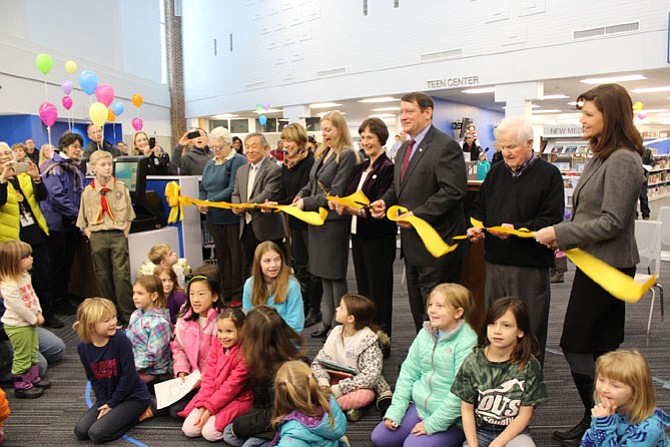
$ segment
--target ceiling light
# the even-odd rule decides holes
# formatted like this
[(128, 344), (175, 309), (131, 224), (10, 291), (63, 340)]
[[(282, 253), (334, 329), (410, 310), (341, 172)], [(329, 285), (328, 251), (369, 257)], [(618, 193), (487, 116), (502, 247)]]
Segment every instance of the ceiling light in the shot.
[(378, 103), (387, 102), (400, 101), (400, 99), (388, 96), (384, 96), (386, 97), (369, 98), (363, 99), (358, 101), (358, 102), (363, 103)]
[[(320, 112), (316, 114), (318, 115), (316, 116), (322, 117), (331, 112)], [(341, 115), (345, 115), (348, 113), (344, 112), (338, 111)]]
[(636, 93), (648, 93), (665, 92), (670, 91), (670, 86), (658, 86), (660, 87), (656, 87), (640, 88), (631, 90), (631, 92)]
[(560, 113), (563, 111), (560, 109), (546, 109), (544, 110), (536, 110), (531, 113), (536, 114), (547, 114), (556, 113)]
[(668, 109), (643, 109), (639, 111), (643, 111), (647, 113), (659, 113), (668, 112)]
[(255, 113), (259, 115), (273, 113), (280, 113), (284, 111), (281, 109), (269, 109), (267, 110), (259, 110), (261, 111), (254, 110), (254, 114)]
[(399, 111), (401, 107), (393, 106), (392, 107), (388, 107), (376, 108), (371, 109), (371, 111), (378, 112), (395, 111)]
[(569, 96), (562, 94), (554, 94), (552, 95), (544, 95), (541, 99), (541, 100), (554, 99), (561, 99), (568, 98)]
[(471, 94), (473, 94), (494, 93), (496, 91), (495, 87), (484, 87), (480, 88), (475, 88), (463, 90), (461, 91), (462, 93)]
[(577, 105), (577, 102), (575, 101), (570, 101), (572, 102), (568, 102), (567, 105), (573, 106), (573, 107)]
[(342, 106), (342, 104), (340, 104), (332, 102), (326, 102), (322, 103), (310, 104), (310, 106), (308, 107), (315, 109), (322, 108), (326, 108), (333, 107)]
[(387, 118), (396, 117), (396, 115), (395, 114), (385, 113), (380, 113), (382, 114), (377, 114), (369, 115), (369, 117), (373, 117), (380, 118), (380, 119)]
[(239, 116), (240, 115), (231, 114), (225, 113), (227, 114), (223, 114), (215, 115), (211, 116), (211, 119), (218, 120), (224, 119), (235, 118)]
[(640, 74), (635, 74), (633, 75), (627, 75), (607, 77), (595, 78), (591, 78), (580, 80), (581, 83), (592, 84), (596, 84), (613, 83), (631, 81), (640, 80), (644, 80), (648, 78)]

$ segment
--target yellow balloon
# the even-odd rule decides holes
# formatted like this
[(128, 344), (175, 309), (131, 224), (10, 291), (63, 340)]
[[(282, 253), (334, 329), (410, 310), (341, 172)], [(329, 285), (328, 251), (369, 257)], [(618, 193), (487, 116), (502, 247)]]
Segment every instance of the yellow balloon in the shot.
[(633, 110), (638, 111), (643, 109), (643, 103), (638, 101), (633, 104)]
[(89, 116), (92, 122), (97, 126), (103, 126), (108, 116), (108, 110), (106, 106), (102, 103), (96, 102), (89, 107)]
[(75, 73), (77, 69), (77, 63), (71, 60), (67, 60), (65, 64), (65, 70), (71, 75)]

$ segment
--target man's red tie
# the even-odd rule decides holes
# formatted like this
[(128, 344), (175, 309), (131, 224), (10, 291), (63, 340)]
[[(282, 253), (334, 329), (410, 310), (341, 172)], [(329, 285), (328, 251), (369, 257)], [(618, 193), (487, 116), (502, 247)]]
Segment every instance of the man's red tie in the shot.
[(404, 178), (407, 168), (409, 164), (413, 149), (415, 143), (415, 139), (410, 139), (409, 143), (408, 148), (405, 153), (403, 159), (401, 169), (400, 181), (402, 182)]

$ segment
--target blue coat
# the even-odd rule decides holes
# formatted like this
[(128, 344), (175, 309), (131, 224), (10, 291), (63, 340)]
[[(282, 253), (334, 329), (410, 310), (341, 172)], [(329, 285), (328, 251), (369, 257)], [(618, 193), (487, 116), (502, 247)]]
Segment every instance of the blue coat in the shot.
[[(230, 202), (235, 184), (235, 180), (238, 168), (246, 163), (245, 157), (240, 154), (235, 154), (232, 158), (221, 164), (215, 164), (213, 160), (209, 160), (204, 168), (200, 184), (200, 190), (199, 199), (217, 202), (223, 201)], [(207, 214), (207, 222), (222, 225), (239, 223), (239, 217), (233, 214), (232, 211), (218, 208), (209, 208)]]
[(330, 428), (330, 418), (328, 414), (324, 413), (320, 420), (318, 418), (307, 416), (296, 411), (287, 416), (279, 429), (279, 442), (273, 445), (280, 447), (343, 447), (346, 445), (342, 439), (346, 432), (346, 418), (335, 399), (331, 397), (330, 404), (333, 415), (334, 426)]
[(64, 231), (63, 218), (76, 223), (79, 212), (81, 197), (84, 187), (83, 175), (79, 167), (71, 163), (70, 159), (62, 157), (59, 153), (55, 153), (52, 159), (48, 161), (43, 173), (43, 181), (48, 192), (47, 198), (39, 203), (40, 209), (46, 220), (49, 231)]
[[(299, 334), (304, 330), (304, 307), (300, 285), (295, 278), (290, 277), (288, 286), (286, 299), (283, 303), (277, 304), (274, 301), (274, 294), (269, 297), (266, 304), (275, 308), (279, 314), (290, 327)], [(243, 290), (243, 300), (242, 307), (245, 312), (249, 312), (253, 308), (252, 301), (252, 286), (253, 278), (248, 278), (245, 282)]]

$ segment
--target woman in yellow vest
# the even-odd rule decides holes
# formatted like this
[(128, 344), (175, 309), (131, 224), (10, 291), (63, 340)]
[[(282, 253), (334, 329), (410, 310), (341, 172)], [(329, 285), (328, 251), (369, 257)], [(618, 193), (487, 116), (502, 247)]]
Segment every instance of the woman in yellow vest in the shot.
[(53, 312), (51, 293), (47, 280), (49, 268), (48, 263), (48, 248), (47, 243), (48, 229), (46, 221), (41, 212), (38, 203), (47, 197), (48, 191), (42, 182), (42, 178), (36, 165), (28, 160), (23, 163), (18, 163), (14, 160), (12, 151), (6, 143), (0, 141), (0, 242), (11, 240), (21, 240), (31, 245), (33, 259), (32, 282), (40, 302), (45, 320), (45, 326), (55, 328), (63, 327), (63, 322), (57, 319)]

